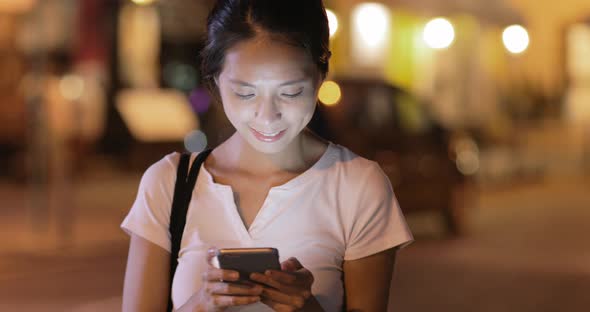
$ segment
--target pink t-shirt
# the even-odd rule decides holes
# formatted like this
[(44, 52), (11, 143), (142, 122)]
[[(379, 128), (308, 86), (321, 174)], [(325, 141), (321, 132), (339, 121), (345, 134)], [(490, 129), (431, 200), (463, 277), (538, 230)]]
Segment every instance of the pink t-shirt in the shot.
[[(359, 259), (396, 246), (403, 246), (412, 241), (412, 236), (396, 200), (389, 181), (377, 163), (358, 156), (341, 146), (330, 143), (325, 153), (311, 168), (283, 185), (271, 188), (261, 208), (249, 229), (243, 224), (236, 207), (231, 186), (217, 184), (203, 165), (200, 171), (189, 208), (178, 261), (178, 267), (173, 281), (172, 298), (176, 308), (180, 307), (196, 292), (200, 289), (202, 272), (206, 269), (206, 254), (209, 247), (227, 248), (236, 247), (274, 247), (279, 250), (280, 262), (294, 256), (313, 273), (315, 280), (311, 291), (326, 311), (341, 311), (343, 302), (342, 261)], [(134, 233), (169, 251), (171, 243), (168, 227), (179, 153), (172, 153), (157, 162), (146, 171), (141, 181), (137, 197), (129, 213), (121, 225), (124, 230)], [(260, 303), (248, 306), (230, 309), (230, 311), (272, 311)]]

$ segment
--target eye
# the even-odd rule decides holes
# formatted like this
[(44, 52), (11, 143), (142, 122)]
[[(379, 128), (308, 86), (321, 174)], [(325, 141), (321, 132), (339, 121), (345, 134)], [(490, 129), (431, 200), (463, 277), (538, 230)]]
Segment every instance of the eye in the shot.
[(282, 93), (282, 96), (289, 97), (289, 98), (293, 98), (298, 96), (302, 94), (303, 90), (303, 89), (300, 90), (294, 93)]
[(249, 99), (253, 97), (255, 95), (253, 94), (245, 94), (235, 93), (235, 95), (241, 99)]

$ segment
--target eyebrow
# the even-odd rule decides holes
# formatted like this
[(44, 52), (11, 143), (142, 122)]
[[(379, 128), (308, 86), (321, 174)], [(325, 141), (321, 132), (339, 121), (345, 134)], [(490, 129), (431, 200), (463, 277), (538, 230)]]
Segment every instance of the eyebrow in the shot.
[[(249, 87), (255, 87), (255, 85), (254, 85), (238, 79), (229, 79), (229, 80), (231, 83)], [(302, 79), (298, 79), (285, 82), (280, 84), (280, 86), (283, 86), (290, 85), (306, 81), (309, 78), (300, 78)]]

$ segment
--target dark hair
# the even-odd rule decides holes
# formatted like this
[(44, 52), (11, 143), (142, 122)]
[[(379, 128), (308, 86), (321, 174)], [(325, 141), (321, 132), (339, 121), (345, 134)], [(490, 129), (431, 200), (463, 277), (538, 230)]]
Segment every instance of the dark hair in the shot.
[(316, 65), (321, 75), (325, 77), (328, 71), (328, 64), (331, 53), (329, 49), (329, 30), (327, 18), (322, 0), (218, 0), (209, 15), (207, 22), (207, 40), (204, 48), (201, 53), (202, 60), (201, 69), (204, 84), (214, 96), (218, 99), (218, 92), (215, 80), (222, 70), (226, 51), (239, 42), (255, 37), (257, 33), (264, 32), (302, 48), (309, 54)]

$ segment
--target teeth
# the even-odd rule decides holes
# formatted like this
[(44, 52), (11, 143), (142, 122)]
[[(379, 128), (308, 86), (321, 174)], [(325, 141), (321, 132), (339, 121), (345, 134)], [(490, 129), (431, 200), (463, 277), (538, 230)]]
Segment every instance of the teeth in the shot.
[(265, 136), (269, 136), (270, 137), (278, 135), (281, 131), (279, 131), (272, 133), (266, 133), (258, 131), (260, 133)]

